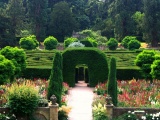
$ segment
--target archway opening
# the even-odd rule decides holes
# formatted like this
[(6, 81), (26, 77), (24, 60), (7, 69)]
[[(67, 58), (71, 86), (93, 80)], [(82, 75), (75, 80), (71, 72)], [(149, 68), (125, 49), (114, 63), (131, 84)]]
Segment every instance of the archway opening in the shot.
[(87, 85), (88, 87), (89, 83), (89, 79), (88, 66), (85, 64), (80, 64), (76, 66), (75, 69), (75, 83), (81, 82), (85, 82)]

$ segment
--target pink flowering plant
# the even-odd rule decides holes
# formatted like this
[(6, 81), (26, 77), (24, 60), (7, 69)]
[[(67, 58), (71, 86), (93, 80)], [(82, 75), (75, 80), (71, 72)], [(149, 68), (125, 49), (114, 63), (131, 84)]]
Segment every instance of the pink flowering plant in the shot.
[[(145, 107), (156, 108), (160, 108), (160, 91), (159, 87), (160, 85), (160, 81), (158, 80), (153, 80), (153, 82), (151, 85), (150, 81), (143, 80), (139, 80), (133, 79), (132, 80), (126, 81), (117, 81), (118, 85), (118, 91), (117, 89), (118, 97), (118, 106), (121, 107)], [(98, 91), (102, 91), (100, 95), (106, 96), (107, 87), (105, 82), (104, 84), (101, 83), (96, 86), (94, 92), (96, 92), (98, 95)]]

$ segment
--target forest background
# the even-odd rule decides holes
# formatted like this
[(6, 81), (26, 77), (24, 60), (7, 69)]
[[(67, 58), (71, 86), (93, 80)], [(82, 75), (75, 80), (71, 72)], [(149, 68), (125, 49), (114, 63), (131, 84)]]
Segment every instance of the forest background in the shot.
[(99, 31), (100, 35), (107, 37), (108, 39), (112, 37), (116, 38), (120, 43), (125, 36), (136, 36), (138, 40), (149, 43), (153, 47), (158, 47), (158, 43), (160, 39), (160, 1), (158, 0), (0, 0), (0, 49), (8, 45), (11, 46), (17, 46), (20, 38), (23, 37), (34, 34), (39, 42), (43, 42), (46, 37), (51, 35), (57, 38), (59, 42), (63, 42), (66, 37), (70, 37), (72, 35), (73, 31), (78, 32), (86, 29), (90, 29), (95, 31)]

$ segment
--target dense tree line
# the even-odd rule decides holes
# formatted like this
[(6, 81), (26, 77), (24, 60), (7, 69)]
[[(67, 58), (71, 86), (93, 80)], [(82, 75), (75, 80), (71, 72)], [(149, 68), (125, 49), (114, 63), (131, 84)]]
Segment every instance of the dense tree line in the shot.
[(73, 31), (79, 31), (87, 29), (91, 29), (96, 31), (100, 30), (102, 35), (108, 38), (113, 37), (120, 41), (126, 36), (135, 36), (141, 41), (145, 41), (150, 42), (153, 47), (157, 47), (160, 38), (159, 34), (160, 30), (159, 24), (160, 24), (160, 0), (1, 0), (0, 3), (0, 46), (1, 48), (7, 45), (15, 46), (19, 39), (25, 36), (34, 34), (39, 42), (41, 42), (48, 36), (52, 35), (57, 38), (58, 42), (63, 42), (65, 37), (70, 37)]

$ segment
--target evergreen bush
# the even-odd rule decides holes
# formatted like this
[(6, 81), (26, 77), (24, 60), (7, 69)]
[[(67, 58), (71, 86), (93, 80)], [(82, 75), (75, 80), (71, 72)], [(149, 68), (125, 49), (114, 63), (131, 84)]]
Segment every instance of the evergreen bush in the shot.
[(108, 79), (107, 86), (108, 90), (107, 90), (109, 95), (111, 96), (112, 100), (114, 106), (117, 106), (118, 99), (117, 98), (117, 86), (116, 71), (116, 59), (112, 57), (110, 60), (110, 65)]
[(124, 48), (128, 48), (128, 43), (132, 40), (137, 40), (136, 37), (132, 36), (128, 36), (124, 37), (121, 43)]
[(140, 67), (142, 71), (145, 78), (148, 79), (152, 79), (152, 77), (150, 73), (151, 71), (151, 65), (155, 59), (155, 54), (156, 54), (154, 50), (144, 50), (136, 56), (135, 64)]
[(139, 49), (141, 45), (141, 43), (137, 40), (130, 40), (130, 42), (128, 44), (128, 49), (131, 50)]
[(151, 66), (151, 70), (150, 74), (151, 74), (153, 79), (160, 79), (160, 60), (155, 60)]
[(52, 36), (47, 37), (44, 41), (44, 45), (46, 50), (51, 50), (56, 49), (56, 48), (58, 44), (58, 42), (56, 38)]
[(21, 84), (16, 83), (12, 84), (13, 85), (9, 88), (8, 95), (8, 99), (9, 107), (12, 113), (16, 115), (16, 116), (20, 116), (24, 117), (25, 116), (30, 116), (28, 115), (32, 116), (32, 114), (34, 111), (37, 106), (38, 108), (39, 97), (40, 99), (39, 93), (38, 95), (38, 90), (35, 86), (34, 83), (33, 83), (29, 81), (25, 81)]
[(38, 47), (39, 43), (37, 40), (35, 35), (31, 35), (31, 36), (21, 38), (19, 42), (21, 48), (28, 50), (36, 49)]
[(107, 45), (109, 49), (110, 50), (116, 50), (118, 46), (118, 41), (114, 38), (110, 38), (108, 42), (107, 41)]
[(23, 71), (25, 70), (26, 66), (26, 54), (23, 49), (20, 49), (16, 47), (12, 47), (8, 46), (4, 48), (0, 51), (1, 54), (5, 56), (6, 59), (7, 57), (7, 59), (12, 61), (15, 67), (15, 73), (13, 77), (19, 77), (21, 76)]
[(64, 40), (64, 47), (67, 48), (71, 43), (76, 42), (79, 40), (76, 38), (71, 37)]
[(61, 105), (61, 101), (62, 89), (63, 76), (62, 71), (63, 68), (62, 63), (62, 56), (60, 52), (56, 52), (55, 55), (52, 68), (51, 73), (49, 80), (48, 94), (47, 95), (48, 99), (50, 99), (50, 97), (54, 94), (57, 98), (57, 102), (60, 106)]
[(75, 84), (75, 67), (78, 65), (84, 64), (88, 67), (89, 85), (92, 87), (96, 86), (99, 82), (103, 82), (107, 80), (108, 76), (108, 65), (106, 56), (103, 52), (98, 49), (94, 48), (69, 48), (71, 49), (66, 49), (63, 53), (63, 76), (64, 82), (66, 82), (71, 86), (73, 87)]
[(7, 59), (2, 55), (0, 55), (0, 74), (1, 72), (0, 77), (0, 84), (5, 84), (3, 83), (10, 82), (6, 80), (8, 80), (13, 76), (15, 71), (15, 67), (12, 61)]

